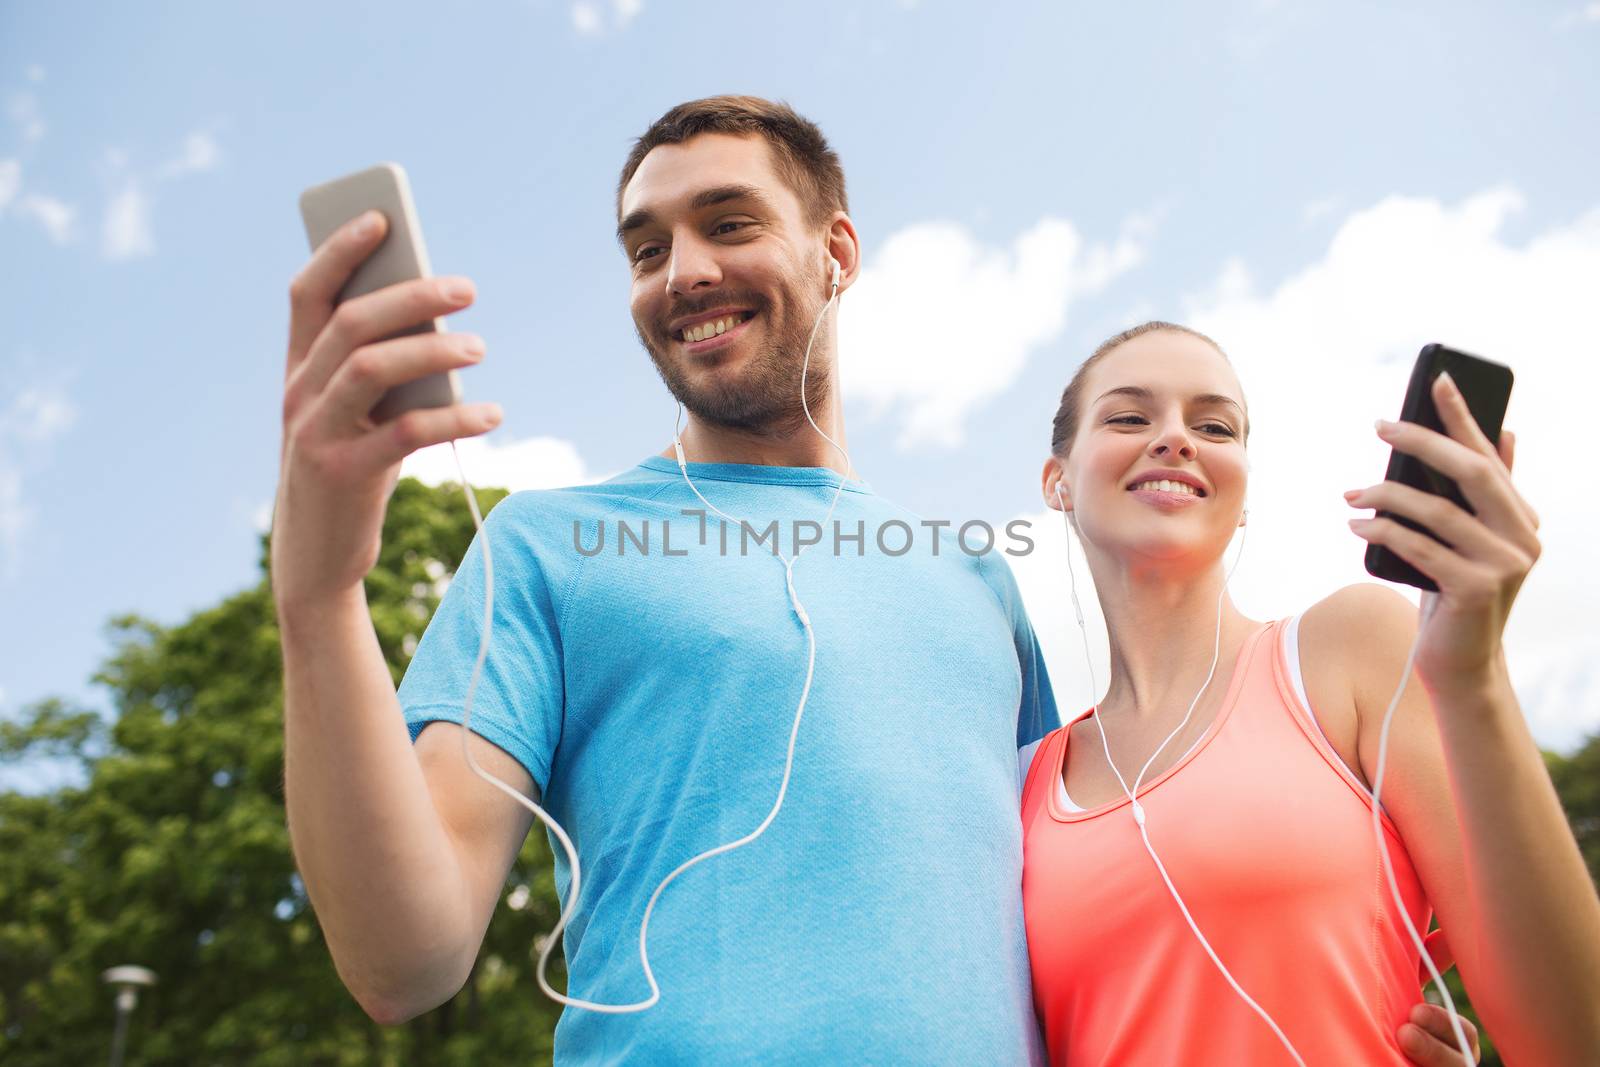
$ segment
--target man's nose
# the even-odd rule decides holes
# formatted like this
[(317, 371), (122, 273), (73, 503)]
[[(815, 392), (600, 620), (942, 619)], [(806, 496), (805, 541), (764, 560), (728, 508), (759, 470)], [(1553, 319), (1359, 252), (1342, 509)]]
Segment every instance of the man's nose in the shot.
[(669, 295), (689, 295), (697, 291), (716, 287), (721, 283), (722, 275), (714, 250), (704, 242), (688, 239), (678, 239), (673, 242), (667, 280)]

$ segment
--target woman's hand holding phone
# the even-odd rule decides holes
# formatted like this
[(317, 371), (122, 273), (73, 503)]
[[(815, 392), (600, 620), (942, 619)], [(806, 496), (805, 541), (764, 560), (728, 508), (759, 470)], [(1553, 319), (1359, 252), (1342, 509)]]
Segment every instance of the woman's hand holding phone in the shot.
[(368, 414), (390, 388), (427, 376), (476, 364), (483, 358), (484, 342), (474, 335), (429, 331), (396, 337), (397, 333), (470, 306), (475, 296), (471, 281), (461, 277), (417, 278), (339, 303), (337, 298), (353, 274), (383, 240), (388, 226), (382, 213), (373, 211), (350, 221), (320, 246), (290, 286), (291, 317), (282, 413), (281, 471), (272, 532), (272, 584), (279, 607), (313, 607), (356, 591), (377, 559), (386, 504), (405, 456), (420, 448), (489, 431), (501, 422), (497, 404), (481, 403), (414, 409), (378, 425)]
[(1447, 435), (1411, 422), (1379, 422), (1378, 436), (1393, 447), (1456, 481), (1472, 512), (1447, 499), (1391, 480), (1344, 494), (1351, 507), (1376, 509), (1413, 520), (1438, 534), (1446, 544), (1386, 517), (1351, 519), (1351, 528), (1369, 543), (1383, 546), (1431, 578), (1439, 586), (1438, 603), (1425, 625), (1417, 655), (1417, 670), (1431, 692), (1452, 691), (1481, 696), (1491, 683), (1507, 684), (1501, 639), (1512, 603), (1541, 550), (1537, 516), (1512, 483), (1515, 436), (1503, 431), (1498, 447), (1485, 436), (1452, 378), (1443, 373), (1432, 384), (1432, 395)]

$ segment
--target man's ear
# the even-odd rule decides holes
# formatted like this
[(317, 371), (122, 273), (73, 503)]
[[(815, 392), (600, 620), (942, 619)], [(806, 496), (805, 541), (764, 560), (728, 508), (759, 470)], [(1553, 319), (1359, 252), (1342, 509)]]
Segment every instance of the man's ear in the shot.
[(853, 285), (860, 272), (861, 264), (861, 248), (859, 239), (853, 223), (847, 215), (839, 211), (834, 217), (825, 234), (825, 249), (827, 256), (839, 265), (840, 273), (839, 292), (843, 292)]

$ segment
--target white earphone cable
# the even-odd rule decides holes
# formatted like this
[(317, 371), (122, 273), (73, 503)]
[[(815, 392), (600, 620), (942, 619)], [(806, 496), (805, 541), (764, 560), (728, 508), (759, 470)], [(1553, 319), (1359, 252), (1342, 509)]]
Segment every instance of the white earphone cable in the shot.
[(1221, 960), (1201, 931), (1150, 840), (1144, 810), (1136, 795), (1144, 774), (1159, 754), (1189, 721), (1200, 699), (1214, 677), (1220, 654), (1220, 630), (1222, 607), (1229, 581), (1242, 556), (1244, 537), (1240, 542), (1240, 549), (1226, 575), (1218, 596), (1213, 658), (1205, 681), (1191, 702), (1183, 719), (1143, 765), (1131, 790), (1112, 757), (1099, 713), (1098, 689), (1089, 652), (1086, 625), (1077, 593), (1071, 558), (1071, 544), (1074, 533), (1059, 480), (1055, 489), (1062, 508), (1067, 534), (1067, 558), (1072, 601), (1080, 630), (1090, 678), (1092, 714), (1099, 732), (1107, 761), (1130, 803), (1130, 808), (1145, 848), (1189, 927), (1209, 958), (1234, 991), (1269, 1027), (1299, 1067), (1306, 1067), (1304, 1060), (1278, 1024), (1243, 988)]
[[(774, 804), (760, 824), (747, 835), (696, 855), (678, 866), (661, 881), (649, 899), (640, 925), (639, 952), (642, 967), (651, 991), (646, 999), (626, 1005), (603, 1004), (562, 994), (550, 985), (546, 975), (548, 962), (580, 899), (581, 871), (577, 850), (567, 833), (540, 805), (481, 767), (469, 748), (470, 718), (474, 695), (491, 643), (493, 620), (493, 571), (489, 541), (474, 492), (465, 475), (454, 440), (451, 448), (479, 538), (484, 562), (484, 608), (482, 637), (464, 701), (460, 734), (463, 754), (471, 771), (532, 813), (557, 839), (567, 856), (571, 875), (567, 897), (555, 926), (540, 944), (536, 975), (541, 990), (551, 999), (566, 1006), (609, 1014), (625, 1014), (648, 1010), (660, 1000), (660, 989), (648, 960), (648, 930), (653, 911), (662, 893), (678, 876), (703, 861), (747, 845), (762, 835), (775, 819), (784, 802), (791, 776), (798, 732), (813, 681), (816, 644), (810, 621), (793, 583), (793, 568), (805, 548), (800, 548), (784, 562), (787, 589), (791, 605), (807, 636), (808, 649), (805, 679), (789, 737), (783, 776)], [(843, 458), (845, 470), (838, 483), (823, 528), (831, 521), (852, 467), (848, 453), (816, 424), (805, 396), (805, 381), (815, 337), (827, 312), (838, 297), (838, 274), (836, 268), (830, 293), (810, 332), (802, 366), (801, 398), (807, 421)], [(681, 440), (675, 423), (674, 446), (681, 473), (696, 497), (722, 518), (738, 522), (705, 499), (689, 477)], [(681, 423), (682, 405), (677, 411)]]
[(1408, 911), (1401, 894), (1382, 831), (1380, 797), (1387, 764), (1387, 753), (1390, 730), (1394, 716), (1410, 678), (1420, 646), (1423, 630), (1437, 607), (1437, 594), (1424, 591), (1421, 598), (1418, 632), (1409, 650), (1399, 683), (1387, 708), (1380, 732), (1379, 752), (1372, 788), (1371, 820), (1374, 842), (1387, 885), (1396, 909), (1421, 961), (1444, 1001), (1444, 1007), (1449, 1012), (1452, 1034), (1466, 1064), (1474, 1064), (1475, 1060), (1451, 995)]

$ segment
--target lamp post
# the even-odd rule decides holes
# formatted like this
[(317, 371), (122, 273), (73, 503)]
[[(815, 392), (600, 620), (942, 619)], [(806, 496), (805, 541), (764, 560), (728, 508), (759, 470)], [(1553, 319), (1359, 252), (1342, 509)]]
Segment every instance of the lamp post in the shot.
[(123, 965), (107, 969), (102, 975), (102, 980), (117, 989), (116, 1006), (117, 1014), (110, 1063), (111, 1067), (122, 1067), (129, 1017), (137, 1003), (139, 987), (153, 986), (157, 980), (156, 974), (147, 968), (131, 965)]

